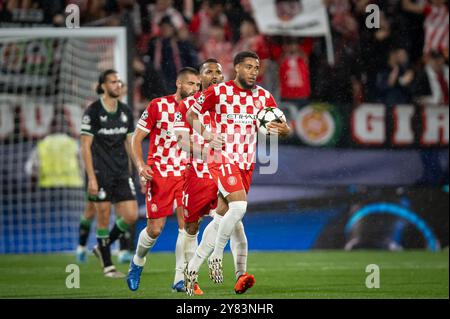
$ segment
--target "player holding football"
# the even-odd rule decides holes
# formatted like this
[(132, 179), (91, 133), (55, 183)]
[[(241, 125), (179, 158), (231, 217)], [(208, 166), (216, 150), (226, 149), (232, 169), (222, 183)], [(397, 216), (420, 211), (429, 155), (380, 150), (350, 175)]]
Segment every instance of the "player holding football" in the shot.
[[(182, 148), (187, 152), (191, 154), (190, 163), (186, 171), (183, 193), (183, 200), (185, 223), (185, 247), (186, 261), (191, 263), (191, 267), (198, 270), (205, 259), (212, 253), (220, 221), (228, 208), (223, 198), (220, 196), (218, 206), (218, 189), (209, 172), (207, 163), (202, 159), (202, 155), (207, 153), (208, 145), (204, 143), (203, 138), (190, 127), (186, 120), (186, 112), (195, 102), (201, 93), (198, 93), (181, 101), (174, 126), (175, 133)], [(243, 293), (254, 284), (254, 277), (246, 272), (247, 254), (248, 246), (242, 222), (238, 222), (230, 238), (230, 243), (234, 261), (237, 281), (235, 287), (235, 293)], [(224, 82), (224, 77), (222, 71), (222, 67), (216, 59), (208, 59), (200, 65), (200, 76), (201, 86), (204, 92), (209, 86)], [(203, 295), (197, 284), (197, 272), (191, 272), (190, 276), (185, 276), (186, 291), (188, 295)], [(211, 211), (216, 211), (213, 221), (208, 224), (204, 231), (200, 246), (196, 250), (199, 224), (203, 215), (208, 215)], [(199, 117), (203, 125), (211, 130), (211, 116), (207, 112)]]
[[(150, 102), (140, 119), (132, 139), (132, 153), (141, 179), (147, 180), (147, 195), (146, 199), (147, 219), (147, 226), (140, 234), (135, 254), (130, 264), (127, 280), (129, 289), (133, 291), (139, 289), (140, 277), (146, 261), (146, 255), (154, 245), (165, 224), (167, 217), (173, 213), (173, 207), (175, 202), (179, 228), (180, 226), (179, 238), (184, 238), (184, 227), (182, 203), (182, 190), (184, 182), (184, 173), (186, 166), (186, 156), (178, 145), (173, 129), (176, 107), (181, 100), (198, 92), (200, 85), (198, 71), (192, 68), (182, 68), (178, 74), (176, 83), (177, 89), (176, 94), (155, 99)], [(184, 244), (183, 240), (177, 240), (176, 259), (176, 271), (173, 289), (177, 291), (184, 290), (184, 277), (183, 270), (185, 262), (184, 255)], [(148, 159), (146, 164), (142, 157), (142, 141), (150, 133)]]
[[(122, 83), (117, 72), (111, 69), (105, 71), (100, 75), (97, 88), (97, 94), (103, 94), (101, 98), (90, 105), (83, 114), (81, 129), (81, 151), (88, 180), (88, 194), (95, 203), (97, 214), (97, 240), (98, 244), (94, 249), (94, 253), (100, 260), (103, 268), (104, 276), (112, 278), (124, 278), (124, 274), (116, 270), (111, 259), (110, 245), (127, 231), (137, 220), (138, 212), (135, 189), (130, 173), (129, 153), (132, 134), (134, 130), (134, 123), (132, 113), (128, 106), (119, 100), (121, 93)], [(121, 218), (117, 219), (113, 229), (109, 233), (109, 224), (111, 208), (111, 204), (114, 204), (116, 212)]]
[[(238, 222), (242, 220), (247, 208), (247, 194), (249, 190), (255, 162), (257, 134), (256, 116), (258, 111), (266, 107), (278, 107), (271, 93), (255, 84), (259, 71), (260, 62), (258, 56), (253, 52), (245, 51), (237, 54), (234, 59), (235, 79), (209, 88), (199, 97), (194, 105), (187, 111), (186, 118), (192, 128), (202, 135), (211, 148), (215, 149), (214, 158), (208, 160), (208, 168), (220, 192), (228, 205), (228, 210), (220, 222), (213, 252), (208, 261), (208, 265), (211, 279), (216, 283), (223, 283), (222, 261), (224, 248)], [(290, 129), (286, 123), (272, 123), (267, 125), (270, 134), (285, 136), (289, 135)], [(213, 130), (209, 131), (204, 125), (197, 125), (201, 121), (198, 116), (210, 112)], [(190, 275), (199, 269), (188, 269), (187, 274)]]

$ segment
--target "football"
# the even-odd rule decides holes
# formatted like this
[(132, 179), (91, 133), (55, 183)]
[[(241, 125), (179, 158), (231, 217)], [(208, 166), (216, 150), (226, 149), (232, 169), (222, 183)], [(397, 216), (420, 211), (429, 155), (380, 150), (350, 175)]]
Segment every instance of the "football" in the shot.
[(265, 108), (260, 110), (257, 114), (257, 124), (259, 132), (260, 132), (265, 135), (270, 135), (267, 128), (267, 124), (271, 122), (276, 122), (281, 123), (286, 121), (286, 118), (284, 114), (279, 108), (267, 107)]

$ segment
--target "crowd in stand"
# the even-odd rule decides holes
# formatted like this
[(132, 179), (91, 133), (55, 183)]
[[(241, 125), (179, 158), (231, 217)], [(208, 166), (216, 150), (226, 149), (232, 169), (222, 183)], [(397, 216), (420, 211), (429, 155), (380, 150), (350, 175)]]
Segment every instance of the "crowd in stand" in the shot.
[[(149, 99), (174, 92), (177, 71), (186, 66), (195, 66), (202, 60), (213, 56), (222, 63), (226, 79), (233, 78), (232, 56), (241, 50), (253, 50), (260, 56), (262, 65), (259, 81), (262, 85), (275, 92), (282, 101), (289, 101), (300, 106), (311, 100), (348, 105), (357, 105), (363, 102), (376, 102), (391, 105), (417, 102), (431, 104), (448, 105), (449, 71), (448, 65), (449, 27), (448, 1), (444, 0), (323, 0), (328, 10), (333, 39), (335, 63), (331, 66), (327, 60), (325, 42), (320, 38), (269, 37), (259, 33), (250, 0), (137, 0), (0, 0), (0, 27), (9, 27), (40, 25), (64, 26), (64, 8), (69, 4), (78, 4), (81, 12), (81, 26), (125, 26), (128, 32), (131, 58), (129, 64), (133, 80), (133, 100), (138, 109), (143, 108)], [(366, 7), (370, 4), (377, 4), (381, 10), (379, 29), (369, 29), (366, 25)], [(278, 2), (294, 2), (299, 0), (274, 0)]]

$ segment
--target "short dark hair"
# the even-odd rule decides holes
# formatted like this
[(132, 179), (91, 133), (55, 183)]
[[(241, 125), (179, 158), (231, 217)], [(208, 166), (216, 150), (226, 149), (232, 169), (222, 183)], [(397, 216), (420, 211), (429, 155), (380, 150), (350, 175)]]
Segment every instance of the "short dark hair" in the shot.
[(113, 69), (108, 69), (106, 70), (100, 74), (98, 81), (98, 83), (96, 89), (96, 93), (99, 95), (104, 93), (104, 91), (101, 85), (106, 82), (107, 77), (111, 74), (115, 74), (119, 73), (115, 70)]
[(236, 65), (241, 63), (242, 62), (247, 58), (251, 58), (259, 60), (259, 57), (255, 52), (251, 51), (243, 51), (236, 54), (236, 56), (234, 58), (233, 65), (236, 66)]
[(214, 58), (209, 58), (205, 60), (199, 65), (199, 67), (198, 68), (200, 73), (201, 73), (205, 66), (207, 64), (211, 63), (220, 64), (218, 60)]
[(177, 75), (177, 79), (178, 79), (182, 76), (186, 75), (187, 74), (192, 74), (198, 76), (199, 76), (199, 71), (197, 69), (190, 67), (184, 67), (179, 71)]

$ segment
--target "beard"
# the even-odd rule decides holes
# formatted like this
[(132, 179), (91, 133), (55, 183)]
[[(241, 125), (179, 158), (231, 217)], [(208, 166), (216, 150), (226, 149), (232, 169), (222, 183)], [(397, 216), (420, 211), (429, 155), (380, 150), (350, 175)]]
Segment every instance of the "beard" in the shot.
[(181, 99), (184, 99), (188, 97), (193, 95), (193, 94), (186, 91), (181, 91), (180, 93)]
[(243, 79), (238, 77), (237, 80), (242, 87), (247, 90), (253, 89), (252, 88), (256, 85), (254, 84), (249, 84)]
[(120, 93), (116, 93), (113, 91), (108, 91), (108, 95), (112, 98), (118, 98), (120, 97)]

